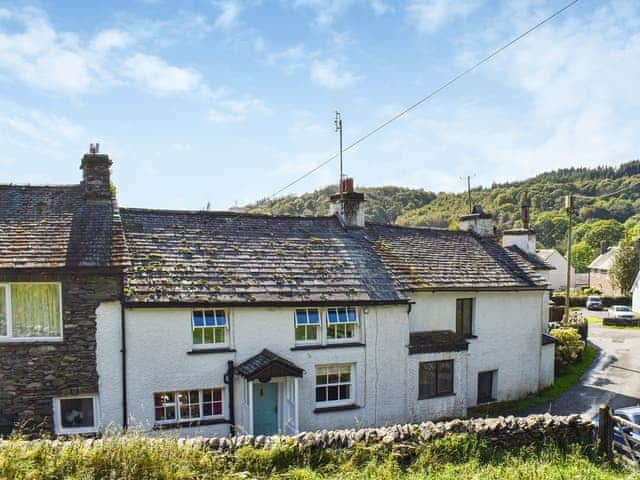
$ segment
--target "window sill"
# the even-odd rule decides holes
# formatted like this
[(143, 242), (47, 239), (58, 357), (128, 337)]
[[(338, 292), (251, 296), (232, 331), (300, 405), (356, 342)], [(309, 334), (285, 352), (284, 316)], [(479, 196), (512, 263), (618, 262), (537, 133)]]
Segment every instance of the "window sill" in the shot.
[(427, 400), (440, 398), (451, 397), (455, 397), (457, 393), (453, 392), (451, 393), (446, 393), (434, 395), (426, 396), (419, 396), (418, 398), (419, 402), (421, 400)]
[(312, 345), (303, 345), (303, 344), (292, 347), (290, 350), (294, 351), (299, 350), (313, 350), (322, 349), (341, 348), (364, 347), (367, 345), (360, 342), (345, 342), (343, 343), (335, 343), (320, 345), (322, 344)]
[(359, 409), (362, 407), (356, 404), (348, 404), (346, 405), (341, 405), (315, 408), (313, 411), (314, 414), (328, 413), (333, 412), (345, 411)]
[(65, 340), (61, 337), (55, 337), (47, 338), (43, 337), (25, 338), (2, 337), (0, 340), (0, 345), (7, 345), (38, 344), (60, 344)]
[(491, 398), (492, 399), (488, 399), (478, 400), (477, 405), (485, 405), (498, 402), (497, 401), (497, 399)]
[(206, 419), (191, 421), (184, 421), (173, 423), (163, 423), (155, 424), (152, 429), (155, 430), (160, 430), (175, 429), (193, 427), (213, 425), (230, 423), (228, 419), (222, 418), (217, 418), (213, 419)]
[(476, 339), (479, 337), (476, 335), (466, 335), (462, 338), (467, 339)]
[(210, 354), (221, 353), (231, 353), (236, 352), (236, 350), (228, 347), (219, 347), (217, 348), (206, 348), (194, 349), (187, 352), (187, 355)]

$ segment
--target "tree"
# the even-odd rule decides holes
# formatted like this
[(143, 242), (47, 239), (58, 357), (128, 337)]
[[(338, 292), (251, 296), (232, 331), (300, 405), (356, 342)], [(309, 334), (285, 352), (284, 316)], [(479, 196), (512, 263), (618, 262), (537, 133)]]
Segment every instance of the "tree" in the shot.
[(595, 252), (593, 248), (589, 246), (586, 242), (583, 241), (573, 244), (572, 249), (572, 266), (575, 268), (576, 272), (587, 272), (588, 266), (595, 258)]
[(616, 245), (623, 237), (625, 232), (624, 227), (621, 223), (612, 219), (607, 220), (601, 220), (588, 224), (588, 229), (582, 238), (588, 245), (594, 249), (600, 248), (601, 243), (604, 242), (610, 246)]
[(536, 233), (539, 241), (548, 248), (551, 248), (556, 246), (563, 241), (567, 233), (568, 223), (567, 215), (565, 213), (556, 211), (547, 211), (536, 215), (532, 224), (532, 228)]
[(613, 284), (625, 294), (629, 294), (640, 266), (640, 250), (636, 242), (628, 235), (621, 244), (619, 249), (614, 256), (610, 273), (610, 277)]

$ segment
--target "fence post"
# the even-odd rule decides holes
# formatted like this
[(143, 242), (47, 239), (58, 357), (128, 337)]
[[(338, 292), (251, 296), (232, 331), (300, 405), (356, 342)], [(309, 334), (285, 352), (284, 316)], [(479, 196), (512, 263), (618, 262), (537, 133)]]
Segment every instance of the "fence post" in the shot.
[(610, 409), (608, 405), (602, 404), (599, 409), (599, 430), (598, 428), (599, 451), (607, 456), (610, 461), (613, 457), (612, 445), (613, 435), (613, 424), (610, 413)]

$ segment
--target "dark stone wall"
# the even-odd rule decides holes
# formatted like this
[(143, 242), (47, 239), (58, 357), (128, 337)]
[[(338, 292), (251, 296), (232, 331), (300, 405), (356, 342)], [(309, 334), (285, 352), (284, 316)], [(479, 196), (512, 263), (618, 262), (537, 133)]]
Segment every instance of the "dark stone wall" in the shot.
[(121, 290), (121, 274), (113, 271), (53, 271), (25, 272), (0, 270), (0, 282), (60, 282), (62, 290), (63, 342), (0, 343), (0, 425), (8, 420), (17, 421), (19, 430), (28, 433), (53, 432), (52, 410), (53, 397), (61, 396), (98, 393), (98, 379), (96, 363), (96, 310), (101, 302), (118, 300)]

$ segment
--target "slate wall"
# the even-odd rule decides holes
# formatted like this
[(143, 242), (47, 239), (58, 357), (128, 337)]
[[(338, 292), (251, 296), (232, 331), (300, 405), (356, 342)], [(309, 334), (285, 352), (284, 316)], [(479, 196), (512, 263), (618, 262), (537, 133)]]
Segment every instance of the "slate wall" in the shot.
[(87, 271), (0, 271), (0, 283), (21, 282), (60, 282), (62, 290), (63, 340), (56, 342), (0, 342), (0, 422), (14, 421), (26, 432), (53, 432), (53, 398), (66, 395), (98, 394), (98, 376), (96, 366), (96, 310), (101, 302), (118, 299), (121, 291), (121, 275), (116, 271), (100, 271), (87, 269)]

